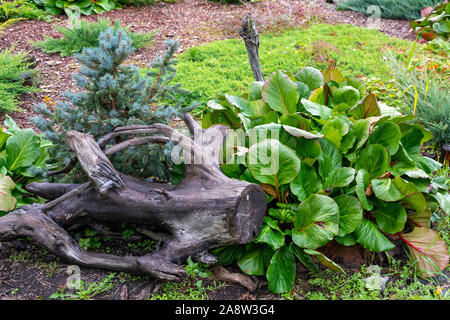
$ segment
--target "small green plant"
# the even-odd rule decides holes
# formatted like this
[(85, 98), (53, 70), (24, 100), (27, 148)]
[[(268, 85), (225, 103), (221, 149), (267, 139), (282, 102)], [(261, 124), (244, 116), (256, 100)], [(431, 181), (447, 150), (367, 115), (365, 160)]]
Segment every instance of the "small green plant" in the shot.
[[(100, 34), (110, 27), (111, 23), (109, 19), (100, 19), (95, 22), (88, 22), (81, 19), (79, 26), (75, 28), (70, 28), (62, 26), (56, 26), (54, 29), (64, 35), (60, 38), (55, 38), (44, 36), (44, 41), (39, 41), (34, 43), (34, 46), (40, 48), (45, 52), (51, 54), (56, 53), (60, 53), (62, 57), (73, 55), (81, 52), (85, 48), (92, 48), (98, 46), (98, 39)], [(154, 39), (155, 32), (141, 33), (128, 32), (128, 27), (123, 28), (119, 19), (113, 22), (112, 28), (115, 30), (122, 28), (126, 31), (130, 38), (133, 46), (137, 49), (150, 45)]]
[(338, 10), (351, 10), (361, 12), (368, 15), (375, 12), (371, 10), (372, 6), (377, 6), (380, 11), (380, 16), (384, 18), (413, 20), (420, 18), (420, 12), (423, 8), (436, 5), (438, 3), (443, 0), (404, 0), (400, 1), (396, 0), (340, 0), (338, 3)]
[(33, 79), (36, 74), (36, 71), (32, 69), (32, 63), (28, 60), (26, 52), (19, 52), (13, 53), (15, 48), (13, 45), (11, 48), (0, 51), (0, 112), (13, 111), (17, 109), (18, 97), (21, 94), (37, 91), (34, 87), (29, 85), (25, 85), (25, 77)]
[(80, 281), (80, 288), (72, 290), (74, 292), (66, 292), (60, 289), (56, 292), (50, 295), (49, 299), (62, 300), (91, 300), (95, 297), (112, 289), (116, 285), (112, 282), (115, 276), (115, 273), (111, 273), (100, 282), (94, 282), (87, 285), (84, 281)]
[(23, 186), (34, 181), (38, 181), (42, 179), (47, 166), (46, 163), (49, 158), (48, 150), (52, 145), (49, 141), (42, 138), (42, 135), (38, 135), (31, 129), (20, 129), (14, 121), (8, 116), (4, 124), (7, 128), (0, 128), (0, 216), (9, 211), (26, 204), (30, 204), (41, 201), (22, 188)]
[(425, 14), (422, 18), (410, 22), (410, 26), (419, 37), (419, 39), (428, 40), (432, 40), (438, 38), (444, 40), (448, 40), (450, 36), (450, 3), (446, 0), (443, 4), (438, 4), (433, 8), (429, 8), (431, 9), (429, 14)]
[[(266, 275), (269, 289), (277, 293), (290, 291), (295, 283), (296, 258), (310, 270), (317, 271), (316, 261), (335, 271), (345, 273), (343, 269), (317, 250), (333, 239), (342, 245), (349, 246), (357, 243), (372, 252), (385, 252), (394, 248), (389, 235), (395, 235), (404, 241), (418, 272), (428, 275), (439, 273), (448, 266), (448, 251), (445, 243), (429, 225), (434, 208), (441, 207), (444, 212), (450, 212), (448, 186), (432, 175), (442, 164), (420, 154), (420, 146), (432, 138), (432, 134), (420, 125), (409, 123), (413, 119), (378, 101), (373, 93), (367, 94), (365, 86), (359, 79), (345, 77), (335, 68), (320, 71), (307, 66), (296, 73), (276, 71), (264, 82), (252, 82), (249, 92), (241, 96), (225, 95), (208, 103), (211, 110), (202, 120), (203, 129), (220, 123), (235, 130), (227, 137), (231, 143), (225, 145), (222, 171), (229, 177), (260, 184), (267, 194), (269, 210), (259, 234), (254, 241), (244, 246), (221, 248), (214, 251), (221, 263), (226, 264), (236, 260), (242, 271), (250, 275)], [(232, 141), (241, 141), (238, 145), (233, 145)]]
[(48, 17), (46, 13), (31, 2), (24, 0), (2, 1), (0, 3), (0, 22), (4, 22), (10, 19), (25, 19), (44, 20), (48, 20)]
[(84, 233), (85, 237), (78, 239), (78, 243), (83, 249), (87, 251), (91, 249), (95, 250), (101, 247), (101, 242), (96, 230), (86, 229)]

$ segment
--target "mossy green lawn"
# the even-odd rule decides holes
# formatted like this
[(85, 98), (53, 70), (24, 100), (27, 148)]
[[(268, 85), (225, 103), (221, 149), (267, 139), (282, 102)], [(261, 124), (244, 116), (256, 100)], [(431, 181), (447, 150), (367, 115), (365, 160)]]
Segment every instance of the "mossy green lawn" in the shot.
[[(410, 41), (390, 37), (376, 30), (346, 25), (315, 24), (306, 29), (288, 30), (280, 35), (266, 34), (260, 35), (260, 56), (262, 71), (266, 78), (273, 72), (277, 70), (299, 70), (306, 66), (313, 66), (324, 70), (328, 65), (330, 60), (334, 60), (340, 71), (346, 76), (375, 76), (381, 78), (388, 78), (389, 70), (384, 61), (383, 55), (386, 49), (393, 49), (405, 52), (411, 45)], [(202, 46), (194, 47), (179, 55), (177, 67), (178, 73), (173, 81), (182, 83), (183, 87), (191, 91), (193, 99), (197, 99), (204, 103), (224, 93), (233, 94), (239, 94), (247, 90), (253, 78), (244, 43), (240, 38), (213, 42)]]

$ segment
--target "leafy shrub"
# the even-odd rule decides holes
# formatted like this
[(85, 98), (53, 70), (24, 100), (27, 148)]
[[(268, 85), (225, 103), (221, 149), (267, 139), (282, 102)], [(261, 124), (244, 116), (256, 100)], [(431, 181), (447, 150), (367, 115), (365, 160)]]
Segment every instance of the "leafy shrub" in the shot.
[(47, 16), (44, 11), (41, 10), (35, 5), (26, 0), (16, 0), (12, 1), (0, 1), (0, 22), (4, 22), (10, 19), (15, 19), (20, 18), (24, 19), (47, 20)]
[(17, 96), (24, 93), (32, 92), (36, 89), (30, 86), (24, 86), (24, 75), (27, 75), (32, 78), (36, 72), (31, 69), (31, 64), (27, 58), (27, 54), (23, 52), (13, 54), (14, 47), (0, 51), (0, 112), (16, 110), (17, 104)]
[(33, 0), (35, 4), (42, 8), (49, 14), (54, 15), (58, 15), (64, 12), (69, 16), (73, 11), (79, 12), (84, 15), (96, 14), (122, 7), (117, 1), (113, 0), (99, 0), (95, 1), (87, 0)]
[(157, 0), (122, 0), (121, 3), (128, 6), (142, 7), (145, 6), (153, 6), (159, 1)]
[(27, 184), (42, 179), (44, 171), (46, 170), (46, 163), (49, 158), (48, 148), (52, 146), (51, 142), (42, 138), (42, 135), (38, 135), (31, 129), (20, 129), (14, 121), (8, 116), (4, 124), (7, 128), (0, 128), (0, 216), (5, 212), (12, 210), (26, 204), (31, 204), (39, 201), (38, 199), (31, 197), (27, 191), (21, 187)]
[(214, 2), (218, 2), (230, 4), (240, 4), (244, 2), (258, 2), (262, 0), (208, 0)]
[(420, 12), (424, 7), (433, 6), (443, 0), (404, 0), (400, 1), (396, 0), (340, 0), (338, 3), (338, 10), (351, 10), (361, 12), (365, 14), (369, 14), (368, 9), (371, 6), (378, 6), (380, 9), (381, 17), (385, 18), (413, 20), (420, 18)]
[[(354, 78), (346, 78), (336, 69), (328, 69), (323, 72), (311, 67), (305, 67), (297, 73), (274, 72), (265, 82), (253, 82), (248, 93), (241, 96), (226, 95), (207, 104), (213, 110), (205, 116), (201, 125), (206, 128), (215, 124), (223, 124), (236, 129), (227, 139), (241, 141), (241, 145), (229, 147), (227, 142), (224, 151), (238, 150), (226, 153), (221, 168), (228, 177), (259, 183), (267, 193), (269, 209), (259, 234), (254, 241), (247, 245), (221, 248), (214, 251), (222, 265), (236, 260), (242, 271), (250, 275), (266, 275), (270, 290), (279, 293), (291, 290), (295, 280), (296, 258), (310, 270), (317, 270), (316, 261), (336, 271), (345, 272), (340, 267), (320, 252), (319, 248), (334, 240), (344, 246), (358, 244), (373, 252), (385, 252), (394, 248), (390, 234), (405, 241), (418, 270), (428, 275), (441, 272), (448, 264), (448, 250), (438, 234), (428, 226), (433, 211), (440, 206), (446, 213), (450, 213), (450, 197), (444, 180), (431, 174), (441, 167), (440, 163), (420, 155), (420, 145), (432, 137), (431, 133), (420, 125), (410, 123), (412, 116), (405, 116), (378, 101), (373, 93), (367, 94), (363, 83)], [(242, 138), (243, 131), (249, 139)]]
[[(55, 29), (64, 35), (60, 39), (44, 36), (44, 41), (35, 42), (34, 46), (40, 48), (47, 53), (60, 53), (63, 57), (72, 55), (80, 52), (85, 48), (92, 48), (98, 46), (98, 39), (100, 34), (110, 27), (111, 23), (109, 19), (100, 19), (96, 22), (89, 22), (81, 20), (80, 25), (76, 28), (71, 28), (60, 26), (56, 26)], [(133, 47), (139, 49), (150, 44), (154, 38), (155, 32), (141, 33), (128, 32), (129, 27), (121, 27), (121, 20), (115, 20), (112, 27), (115, 31), (121, 28), (127, 32), (132, 42)]]
[[(39, 115), (32, 118), (32, 122), (44, 133), (45, 137), (53, 142), (58, 147), (53, 149), (52, 156), (60, 164), (67, 164), (72, 154), (67, 149), (65, 141), (65, 135), (70, 129), (92, 134), (96, 139), (112, 131), (115, 127), (136, 124), (150, 124), (156, 122), (165, 123), (190, 108), (183, 107), (181, 99), (176, 106), (162, 106), (158, 104), (162, 99), (170, 97), (175, 93), (181, 95), (184, 91), (177, 85), (173, 86), (169, 85), (176, 72), (172, 65), (175, 61), (173, 56), (178, 46), (177, 42), (167, 41), (168, 48), (164, 57), (156, 58), (151, 67), (151, 70), (142, 75), (140, 70), (132, 65), (122, 65), (125, 61), (134, 51), (130, 39), (123, 30), (110, 28), (99, 35), (99, 47), (83, 49), (82, 54), (75, 55), (75, 60), (82, 65), (80, 71), (73, 77), (77, 86), (82, 90), (76, 93), (66, 92), (65, 96), (72, 103), (62, 102), (57, 102), (52, 113), (46, 104), (41, 104), (35, 107)], [(111, 159), (117, 169), (123, 173), (148, 178), (155, 176), (167, 179), (170, 165), (170, 145), (163, 147), (158, 144), (150, 144), (130, 148), (114, 155)]]
[(445, 40), (449, 39), (450, 33), (450, 4), (447, 0), (445, 3), (439, 4), (432, 9), (430, 13), (417, 20), (411, 21), (410, 26), (419, 37), (421, 39), (428, 40), (432, 40), (438, 38)]

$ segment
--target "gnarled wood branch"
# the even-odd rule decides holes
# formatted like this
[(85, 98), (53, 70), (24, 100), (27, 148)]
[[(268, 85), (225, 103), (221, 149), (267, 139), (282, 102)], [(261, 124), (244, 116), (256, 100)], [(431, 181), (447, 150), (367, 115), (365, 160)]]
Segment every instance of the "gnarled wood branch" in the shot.
[[(184, 119), (192, 134), (200, 135), (201, 139), (185, 136), (169, 126), (158, 124), (147, 126), (131, 126), (119, 128), (96, 143), (91, 136), (73, 131), (67, 134), (68, 143), (89, 181), (82, 185), (66, 184), (34, 183), (26, 186), (27, 190), (50, 200), (47, 204), (37, 204), (23, 207), (0, 218), (0, 241), (8, 241), (18, 237), (30, 237), (70, 263), (113, 270), (147, 274), (163, 279), (172, 280), (181, 279), (185, 270), (179, 266), (189, 255), (208, 264), (216, 260), (208, 253), (209, 249), (227, 245), (245, 244), (255, 238), (259, 231), (266, 208), (265, 194), (260, 186), (228, 178), (221, 172), (219, 164), (219, 152), (227, 131), (226, 127), (218, 125), (204, 131), (189, 114)], [(170, 140), (183, 147), (197, 162), (185, 165), (185, 177), (179, 185), (156, 183), (124, 175), (116, 170), (107, 156), (126, 147), (151, 142), (164, 143)], [(114, 222), (124, 222), (139, 225), (142, 234), (150, 233), (164, 242), (160, 249), (141, 257), (125, 256), (86, 252), (73, 240), (67, 231), (80, 226)], [(129, 135), (133, 137), (102, 151), (112, 138)], [(160, 232), (149, 231), (144, 226), (153, 226)]]

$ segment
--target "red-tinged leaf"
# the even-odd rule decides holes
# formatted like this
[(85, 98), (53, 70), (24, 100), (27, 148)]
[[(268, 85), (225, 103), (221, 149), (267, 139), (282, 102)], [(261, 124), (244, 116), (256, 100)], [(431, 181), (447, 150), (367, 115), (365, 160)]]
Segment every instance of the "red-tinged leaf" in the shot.
[(405, 234), (398, 234), (407, 245), (411, 253), (413, 258), (417, 264), (416, 266), (418, 270), (427, 276), (435, 276), (438, 274), (448, 266), (449, 259), (448, 250), (445, 243), (441, 238), (438, 233), (431, 229), (420, 227), (416, 227), (412, 232)]

